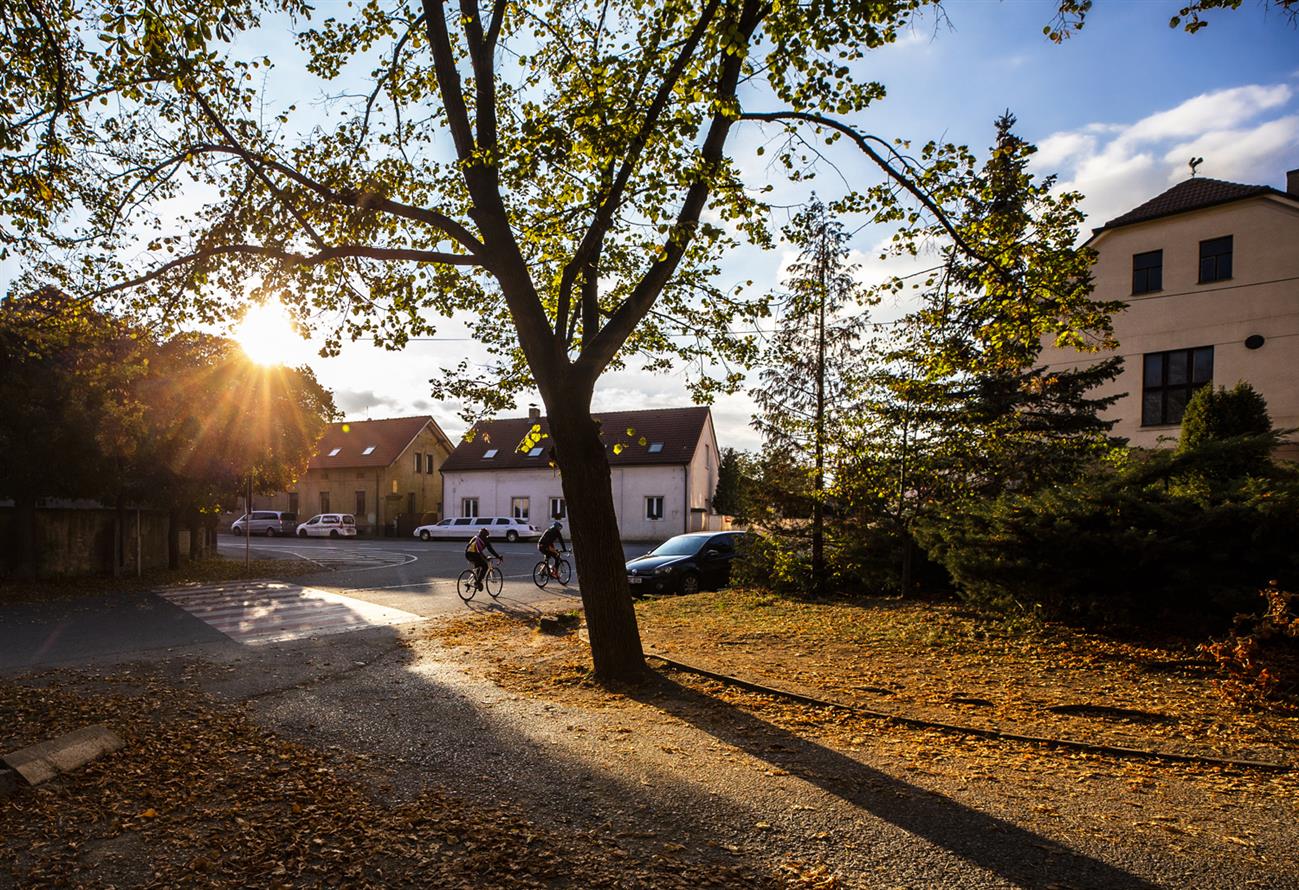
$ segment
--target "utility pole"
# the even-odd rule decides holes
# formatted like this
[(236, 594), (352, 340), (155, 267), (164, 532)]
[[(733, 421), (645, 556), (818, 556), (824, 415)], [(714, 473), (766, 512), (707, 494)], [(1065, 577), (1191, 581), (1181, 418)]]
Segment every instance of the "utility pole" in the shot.
[(826, 269), (828, 262), (826, 238), (827, 230), (824, 221), (818, 232), (819, 241), (817, 251), (818, 279), (818, 316), (816, 386), (816, 404), (814, 434), (815, 480), (813, 511), (812, 566), (814, 588), (817, 596), (824, 595), (826, 585), (824, 551), (824, 473), (825, 363), (826, 350), (825, 321), (827, 297)]
[(250, 473), (247, 480), (247, 485), (245, 495), (245, 519), (244, 523), (245, 545), (245, 570), (250, 569), (250, 548), (251, 526), (251, 507), (252, 489), (253, 485), (252, 480), (252, 474)]

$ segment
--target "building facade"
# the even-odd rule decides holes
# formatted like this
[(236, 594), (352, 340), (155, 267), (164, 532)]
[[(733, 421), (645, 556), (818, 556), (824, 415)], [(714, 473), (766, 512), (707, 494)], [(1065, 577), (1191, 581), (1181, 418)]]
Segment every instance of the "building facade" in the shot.
[(350, 513), (355, 516), (359, 532), (366, 534), (406, 533), (422, 522), (436, 521), (443, 517), (441, 468), (454, 447), (430, 415), (413, 417), (331, 423), (322, 437), (303, 477), (286, 491), (253, 498), (254, 509), (288, 510), (298, 514), (300, 522), (317, 513)]
[[(1121, 354), (1124, 371), (1101, 393), (1121, 395), (1107, 415), (1117, 421), (1113, 432), (1137, 447), (1160, 447), (1175, 443), (1186, 402), (1197, 388), (1249, 382), (1266, 400), (1275, 427), (1299, 428), (1299, 170), (1288, 172), (1286, 190), (1192, 177), (1095, 230), (1088, 243), (1097, 253), (1094, 270), (1095, 298), (1124, 300), (1129, 306), (1112, 319), (1119, 349), (1091, 354), (1053, 348), (1044, 349), (1043, 361), (1052, 367), (1068, 367)], [(1280, 456), (1299, 457), (1299, 446), (1286, 445)]]
[[(720, 529), (725, 521), (711, 508), (719, 469), (718, 443), (708, 407), (689, 408), (599, 413), (611, 469), (611, 485), (621, 536), (627, 540), (662, 540), (681, 532)], [(535, 425), (548, 437), (547, 420), (535, 412), (531, 417), (498, 420), (476, 426), (443, 465), (443, 501), (447, 516), (517, 516), (540, 528), (554, 519), (567, 520), (567, 506), (558, 469), (549, 465), (549, 437), (523, 451), (518, 448)]]

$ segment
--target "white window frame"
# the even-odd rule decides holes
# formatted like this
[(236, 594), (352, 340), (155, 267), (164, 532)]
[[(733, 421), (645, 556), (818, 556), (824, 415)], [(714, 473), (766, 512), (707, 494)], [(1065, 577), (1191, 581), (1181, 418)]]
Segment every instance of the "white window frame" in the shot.
[(549, 515), (552, 520), (563, 520), (567, 518), (567, 512), (566, 501), (564, 497), (550, 497), (550, 504)]
[[(645, 519), (652, 521), (661, 521), (664, 517), (664, 496), (645, 496)], [(654, 515), (654, 510), (656, 504), (658, 515)]]
[(478, 518), (479, 499), (476, 497), (463, 497), (461, 504), (461, 518)]
[(511, 498), (511, 517), (525, 522), (529, 520), (530, 516), (530, 497), (524, 496)]

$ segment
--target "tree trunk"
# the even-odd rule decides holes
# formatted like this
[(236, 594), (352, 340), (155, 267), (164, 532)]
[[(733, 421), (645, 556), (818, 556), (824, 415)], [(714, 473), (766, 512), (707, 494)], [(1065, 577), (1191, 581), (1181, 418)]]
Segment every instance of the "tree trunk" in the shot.
[(37, 553), (36, 540), (37, 498), (33, 496), (16, 496), (15, 501), (15, 519), (18, 535), (18, 560), (15, 570), (16, 577), (26, 580), (36, 579), (37, 573)]
[(826, 404), (825, 388), (826, 366), (826, 340), (825, 329), (827, 301), (828, 297), (826, 279), (828, 259), (826, 255), (826, 227), (822, 224), (818, 249), (818, 268), (819, 276), (815, 421), (814, 431), (815, 481), (811, 553), (814, 594), (822, 597), (826, 592), (826, 570), (824, 553), (825, 447), (825, 426)]
[(600, 438), (598, 426), (589, 415), (589, 400), (568, 398), (567, 404), (547, 405), (549, 425), (568, 509), (571, 539), (590, 640), (595, 673), (600, 680), (629, 680), (644, 673), (644, 658), (635, 615), (626, 578), (625, 562), (611, 490), (611, 476), (604, 443)]
[(179, 512), (175, 507), (171, 507), (168, 512), (167, 540), (168, 548), (168, 569), (177, 570), (180, 566), (179, 535)]

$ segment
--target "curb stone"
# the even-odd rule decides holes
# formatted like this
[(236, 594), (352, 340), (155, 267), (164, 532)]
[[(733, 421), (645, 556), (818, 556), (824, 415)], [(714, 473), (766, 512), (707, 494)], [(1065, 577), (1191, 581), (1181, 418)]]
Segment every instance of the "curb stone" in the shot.
[(34, 745), (5, 754), (0, 760), (0, 764), (8, 767), (30, 786), (37, 785), (59, 775), (73, 770), (102, 755), (122, 748), (125, 743), (116, 733), (102, 725), (92, 725)]

